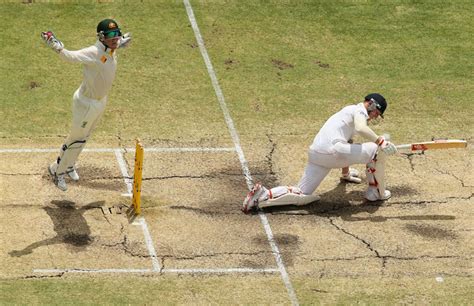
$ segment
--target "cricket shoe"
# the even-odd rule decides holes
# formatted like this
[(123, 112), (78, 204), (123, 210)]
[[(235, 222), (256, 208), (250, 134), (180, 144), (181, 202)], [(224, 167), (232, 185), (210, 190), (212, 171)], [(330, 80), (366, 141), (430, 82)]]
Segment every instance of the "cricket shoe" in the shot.
[(358, 170), (353, 168), (349, 168), (349, 172), (345, 175), (341, 175), (340, 180), (343, 182), (349, 182), (358, 184), (362, 181), (360, 177), (359, 176), (359, 172)]
[(389, 190), (385, 190), (385, 193), (383, 197), (381, 197), (379, 192), (377, 188), (370, 185), (365, 194), (365, 198), (369, 201), (383, 201), (388, 199), (391, 197), (391, 193)]
[(257, 183), (247, 195), (243, 202), (242, 212), (247, 213), (252, 209), (258, 206), (258, 199), (268, 190), (259, 183)]
[(72, 167), (68, 167), (68, 170), (67, 168), (66, 172), (73, 181), (77, 181), (79, 180), (79, 176), (77, 172), (75, 167), (74, 166)]
[(49, 172), (53, 178), (53, 181), (54, 183), (60, 190), (65, 191), (67, 190), (67, 186), (65, 180), (65, 174), (57, 175), (56, 172), (57, 166), (59, 165), (55, 162), (48, 167)]

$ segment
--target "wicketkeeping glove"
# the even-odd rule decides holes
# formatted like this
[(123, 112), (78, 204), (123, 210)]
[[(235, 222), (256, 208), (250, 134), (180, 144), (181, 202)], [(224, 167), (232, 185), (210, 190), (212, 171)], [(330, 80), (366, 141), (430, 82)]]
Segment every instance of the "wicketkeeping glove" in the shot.
[(46, 31), (48, 32), (43, 32), (41, 33), (41, 37), (46, 44), (52, 49), (56, 52), (59, 53), (63, 48), (64, 50), (64, 45), (61, 41), (57, 39), (52, 31)]
[(120, 48), (127, 47), (131, 41), (132, 40), (131, 33), (126, 33), (120, 38), (119, 47), (117, 48)]

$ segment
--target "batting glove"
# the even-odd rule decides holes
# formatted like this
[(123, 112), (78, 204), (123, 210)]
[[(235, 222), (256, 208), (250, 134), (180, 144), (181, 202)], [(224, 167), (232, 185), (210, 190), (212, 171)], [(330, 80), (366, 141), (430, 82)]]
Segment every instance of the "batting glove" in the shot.
[(131, 41), (132, 40), (131, 33), (126, 33), (120, 38), (119, 47), (117, 48), (120, 48), (127, 47)]
[(52, 31), (46, 31), (48, 32), (43, 32), (41, 33), (41, 37), (43, 40), (47, 45), (48, 46), (55, 51), (55, 52), (60, 53), (60, 51), (64, 49), (64, 45), (61, 41), (57, 39)]
[(386, 140), (384, 136), (380, 136), (378, 140), (378, 144), (381, 149), (385, 154), (390, 155), (397, 153), (397, 149), (395, 145), (391, 142)]

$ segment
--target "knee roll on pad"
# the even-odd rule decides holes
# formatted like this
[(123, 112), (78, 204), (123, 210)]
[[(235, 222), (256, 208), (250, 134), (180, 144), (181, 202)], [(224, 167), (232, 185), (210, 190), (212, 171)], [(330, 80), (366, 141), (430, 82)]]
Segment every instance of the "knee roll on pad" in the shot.
[(57, 173), (62, 174), (66, 172), (67, 168), (74, 166), (75, 163), (78, 157), (85, 145), (86, 140), (78, 140), (68, 144), (70, 145), (64, 144), (61, 148), (61, 153), (57, 160), (58, 166)]

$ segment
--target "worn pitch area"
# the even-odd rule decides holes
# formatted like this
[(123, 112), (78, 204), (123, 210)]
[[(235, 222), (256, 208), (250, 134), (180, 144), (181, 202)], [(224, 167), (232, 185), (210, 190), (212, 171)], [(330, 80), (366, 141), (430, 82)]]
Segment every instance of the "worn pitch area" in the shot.
[(33, 269), (90, 269), (137, 268), (149, 267), (148, 253), (144, 244), (140, 228), (129, 224), (126, 214), (128, 202), (120, 195), (127, 190), (113, 153), (88, 153), (83, 153), (79, 166), (80, 182), (68, 181), (68, 192), (62, 192), (54, 186), (47, 170), (47, 166), (54, 158), (55, 154), (47, 153), (2, 153), (2, 160), (9, 160), (0, 166), (2, 193), (0, 204), (2, 213), (2, 221), (0, 225), (2, 268), (0, 272), (0, 278), (20, 277), (32, 274)]
[[(303, 207), (290, 206), (265, 210), (291, 279), (300, 284), (308, 278), (326, 279), (352, 277), (368, 279), (391, 279), (405, 277), (435, 278), (439, 276), (472, 277), (472, 194), (474, 190), (472, 172), (472, 149), (463, 150), (444, 150), (390, 157), (387, 164), (387, 183), (394, 197), (383, 203), (367, 203), (362, 199), (366, 184), (362, 166), (356, 166), (362, 172), (363, 184), (358, 185), (339, 183), (339, 171), (333, 170), (318, 189), (322, 201)], [(33, 269), (151, 269), (150, 258), (140, 228), (132, 224), (124, 212), (130, 200), (120, 196), (126, 188), (114, 153), (87, 153), (82, 154), (79, 165), (80, 182), (69, 182), (69, 190), (64, 194), (52, 185), (45, 166), (56, 156), (52, 153), (2, 153), (2, 159), (10, 161), (1, 164), (2, 198), (0, 202), (3, 220), (0, 226), (2, 249), (2, 278), (24, 277), (33, 274)], [(143, 215), (147, 221), (160, 264), (163, 269), (185, 269), (276, 268), (275, 261), (259, 218), (254, 214), (246, 215), (240, 212), (240, 206), (247, 189), (235, 152), (182, 152), (178, 153), (146, 152), (143, 177)], [(245, 141), (243, 145), (253, 178), (267, 186), (297, 183), (306, 162), (304, 141), (296, 137), (271, 135), (266, 142)], [(124, 154), (130, 174), (133, 166), (133, 152)], [(271, 277), (279, 278), (278, 272)]]
[[(364, 167), (360, 165), (354, 166), (362, 173), (363, 183), (359, 185), (339, 182), (339, 170), (333, 170), (316, 191), (322, 196), (320, 201), (303, 207), (266, 208), (276, 238), (280, 237), (280, 247), (290, 275), (308, 276), (320, 278), (345, 277), (387, 277), (420, 276), (434, 279), (440, 275), (472, 277), (473, 244), (472, 235), (474, 219), (472, 195), (474, 190), (472, 164), (472, 151), (470, 147), (466, 150), (455, 149), (432, 151), (421, 154), (405, 154), (389, 157), (386, 167), (387, 185), (393, 196), (387, 202), (376, 203), (366, 202), (363, 197), (366, 186)], [(296, 185), (307, 161), (297, 152), (303, 150), (301, 138), (270, 136), (266, 157), (257, 164), (266, 166), (266, 171), (251, 169), (255, 173), (263, 173), (255, 176), (255, 180), (262, 180), (267, 186), (285, 182)], [(261, 239), (258, 235), (254, 235), (253, 240)]]

